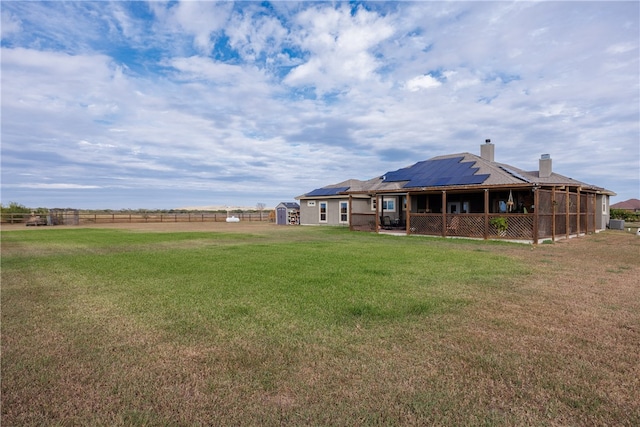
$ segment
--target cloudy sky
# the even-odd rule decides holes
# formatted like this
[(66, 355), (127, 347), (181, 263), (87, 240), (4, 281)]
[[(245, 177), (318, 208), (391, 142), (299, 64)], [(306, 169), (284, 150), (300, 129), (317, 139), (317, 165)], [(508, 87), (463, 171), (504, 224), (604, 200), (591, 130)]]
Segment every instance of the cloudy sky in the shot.
[(489, 137), (496, 146), (496, 160), (527, 170), (537, 170), (540, 154), (550, 153), (555, 172), (617, 192), (613, 202), (640, 197), (640, 123), (639, 2), (255, 2), (171, 1), (51, 2), (1, 1), (2, 204), (14, 201), (30, 207), (117, 208), (171, 208), (212, 205), (253, 206), (261, 202), (271, 207), (319, 187), (352, 178), (366, 179), (439, 155), (466, 152), (479, 154), (479, 146)]

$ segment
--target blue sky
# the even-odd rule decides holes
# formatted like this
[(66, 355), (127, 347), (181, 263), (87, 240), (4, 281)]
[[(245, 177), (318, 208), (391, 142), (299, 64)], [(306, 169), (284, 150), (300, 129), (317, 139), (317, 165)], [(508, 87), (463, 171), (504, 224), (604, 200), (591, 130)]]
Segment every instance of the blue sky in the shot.
[(190, 206), (256, 206), (259, 202), (271, 207), (319, 187), (352, 178), (366, 179), (439, 155), (466, 152), (479, 154), (479, 146), (489, 137), (496, 146), (496, 160), (527, 170), (536, 170), (541, 153), (551, 154), (555, 172), (617, 192), (614, 202), (640, 197), (640, 125), (639, 2), (214, 2), (210, 1), (74, 2), (2, 1), (1, 101), (2, 203), (16, 202), (32, 207), (166, 209)]

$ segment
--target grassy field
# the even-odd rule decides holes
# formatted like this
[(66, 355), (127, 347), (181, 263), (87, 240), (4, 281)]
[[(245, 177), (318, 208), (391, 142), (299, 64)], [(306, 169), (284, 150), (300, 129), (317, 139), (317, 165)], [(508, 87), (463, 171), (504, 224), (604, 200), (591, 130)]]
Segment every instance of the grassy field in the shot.
[(2, 425), (551, 425), (640, 425), (640, 237), (613, 231), (538, 247), (505, 243), (375, 235), (322, 227), (280, 227), (262, 224), (235, 229), (223, 224), (214, 230), (85, 228), (2, 231)]

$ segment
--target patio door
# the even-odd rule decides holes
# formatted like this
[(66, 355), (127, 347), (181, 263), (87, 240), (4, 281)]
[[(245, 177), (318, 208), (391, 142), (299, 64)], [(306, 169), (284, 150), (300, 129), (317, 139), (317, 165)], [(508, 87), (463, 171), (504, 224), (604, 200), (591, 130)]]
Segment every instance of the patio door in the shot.
[(459, 202), (447, 202), (447, 213), (452, 214), (457, 214), (461, 212), (461, 203)]

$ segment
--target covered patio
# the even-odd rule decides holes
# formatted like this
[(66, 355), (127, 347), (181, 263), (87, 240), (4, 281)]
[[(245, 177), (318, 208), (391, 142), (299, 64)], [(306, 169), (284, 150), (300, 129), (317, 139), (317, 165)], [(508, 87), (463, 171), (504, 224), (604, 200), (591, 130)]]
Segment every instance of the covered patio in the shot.
[[(370, 195), (375, 202), (375, 212), (358, 212), (353, 203), (353, 196), (349, 196), (350, 229), (356, 231), (385, 232), (446, 237), (458, 237), (484, 239), (502, 239), (536, 243), (546, 240), (554, 240), (591, 233), (597, 231), (597, 193), (585, 191), (580, 187), (565, 186), (545, 188), (530, 185), (499, 188), (435, 189), (402, 192), (376, 193)], [(392, 203), (395, 209), (384, 209)]]

